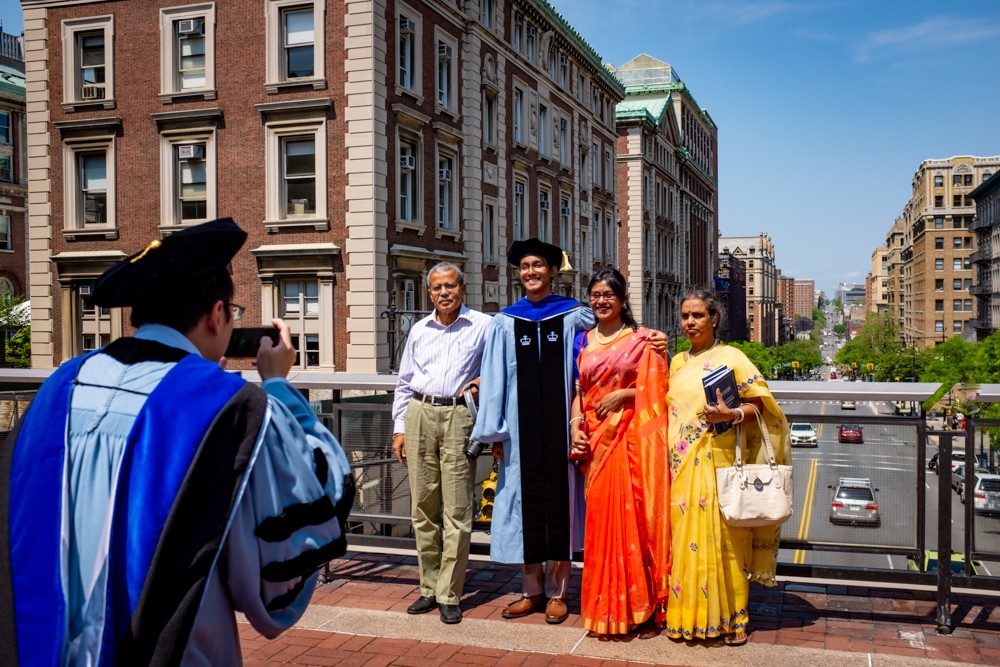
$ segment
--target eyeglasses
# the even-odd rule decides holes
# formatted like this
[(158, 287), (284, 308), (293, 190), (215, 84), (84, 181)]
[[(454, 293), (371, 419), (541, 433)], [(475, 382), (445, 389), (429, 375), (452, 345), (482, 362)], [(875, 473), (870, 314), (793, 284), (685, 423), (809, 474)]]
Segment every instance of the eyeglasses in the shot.
[(242, 306), (231, 302), (228, 306), (233, 321), (237, 321), (241, 320), (245, 312), (245, 308)]
[(443, 292), (453, 292), (459, 289), (461, 285), (454, 283), (439, 283), (431, 286), (430, 288), (430, 292), (436, 294)]
[(548, 267), (545, 262), (537, 261), (530, 264), (526, 263), (519, 266), (519, 271), (524, 272), (531, 270), (540, 271)]
[(617, 297), (616, 293), (608, 291), (610, 292), (591, 292), (589, 295), (591, 302), (596, 302), (602, 299), (609, 302), (614, 301)]

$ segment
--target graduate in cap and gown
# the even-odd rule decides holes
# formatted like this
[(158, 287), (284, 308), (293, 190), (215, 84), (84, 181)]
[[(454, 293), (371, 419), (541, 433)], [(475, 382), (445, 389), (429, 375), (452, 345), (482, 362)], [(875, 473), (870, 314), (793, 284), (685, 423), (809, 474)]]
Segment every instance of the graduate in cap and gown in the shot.
[(322, 565), (346, 551), (343, 524), (353, 501), (353, 477), (341, 447), (286, 378), (295, 358), (287, 325), (276, 319), (281, 341), (262, 340), (255, 364), (263, 382), (259, 387), (223, 370), (219, 363), (243, 309), (232, 302), (234, 286), (227, 266), (247, 236), (230, 218), (191, 227), (157, 241), (108, 270), (95, 283), (92, 302), (100, 307), (130, 307), (135, 334), (62, 364), (43, 385), (21, 422), (0, 450), (0, 665), (241, 665), (235, 610), (242, 612), (259, 633), (273, 638), (298, 620), (306, 608)]
[(592, 310), (577, 301), (551, 292), (564, 258), (561, 248), (534, 238), (512, 243), (506, 259), (517, 268), (527, 296), (495, 315), (486, 344), (481, 367), (480, 406), (472, 440), (495, 443), (493, 452), (500, 462), (491, 529), (491, 557), (495, 562), (523, 564), (523, 596), (504, 610), (504, 618), (517, 618), (541, 609), (544, 602), (547, 622), (560, 624), (567, 616), (566, 598), (572, 551), (582, 549), (583, 510), (582, 478), (577, 467), (569, 460), (568, 420), (573, 370), (573, 342), (576, 334), (592, 327), (595, 321)]

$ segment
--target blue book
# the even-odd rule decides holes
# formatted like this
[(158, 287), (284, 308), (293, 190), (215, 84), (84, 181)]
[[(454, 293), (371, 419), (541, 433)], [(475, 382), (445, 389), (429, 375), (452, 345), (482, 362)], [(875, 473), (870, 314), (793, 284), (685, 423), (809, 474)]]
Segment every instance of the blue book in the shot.
[[(715, 404), (718, 400), (716, 390), (721, 390), (723, 402), (730, 408), (737, 409), (742, 403), (738, 391), (734, 371), (723, 364), (702, 379), (707, 403)], [(727, 423), (717, 423), (712, 425), (716, 433), (722, 433), (730, 429), (731, 425)]]

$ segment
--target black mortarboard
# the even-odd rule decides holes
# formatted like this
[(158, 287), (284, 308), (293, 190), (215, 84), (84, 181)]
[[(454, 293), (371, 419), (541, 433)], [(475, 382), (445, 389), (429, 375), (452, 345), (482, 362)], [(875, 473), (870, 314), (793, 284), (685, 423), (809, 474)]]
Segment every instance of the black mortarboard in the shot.
[(522, 257), (528, 255), (537, 256), (546, 260), (550, 266), (561, 267), (563, 260), (563, 252), (561, 248), (555, 245), (542, 241), (537, 238), (531, 238), (526, 240), (514, 241), (511, 245), (507, 255), (507, 260), (511, 265), (518, 266)]
[(143, 250), (119, 262), (103, 273), (95, 282), (91, 302), (100, 307), (115, 307), (132, 306), (151, 296), (169, 290), (173, 292), (197, 281), (206, 274), (228, 265), (245, 241), (247, 234), (230, 218), (223, 218), (190, 227), (153, 242)]

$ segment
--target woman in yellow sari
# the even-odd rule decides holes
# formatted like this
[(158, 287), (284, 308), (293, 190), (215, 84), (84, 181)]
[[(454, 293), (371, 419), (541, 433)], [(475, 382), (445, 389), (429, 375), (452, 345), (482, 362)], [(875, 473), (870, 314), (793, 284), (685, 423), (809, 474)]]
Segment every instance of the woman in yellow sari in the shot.
[[(665, 632), (668, 636), (688, 640), (722, 636), (727, 645), (743, 645), (747, 639), (749, 581), (774, 585), (780, 530), (777, 526), (758, 528), (728, 527), (719, 511), (715, 469), (734, 465), (736, 433), (735, 427), (717, 435), (711, 425), (722, 422), (741, 423), (744, 436), (744, 460), (759, 463), (762, 449), (760, 431), (753, 410), (758, 410), (768, 431), (779, 463), (790, 462), (788, 424), (759, 371), (740, 350), (719, 343), (715, 336), (722, 314), (720, 304), (710, 292), (699, 290), (689, 293), (681, 302), (681, 328), (691, 343), (691, 350), (675, 355), (670, 366), (668, 438), (672, 478), (670, 507), (673, 562)], [(736, 409), (728, 408), (717, 394), (717, 400), (707, 404), (702, 381), (703, 377), (723, 365), (733, 369), (743, 405)]]
[(666, 361), (648, 345), (651, 330), (637, 326), (628, 304), (625, 278), (615, 269), (603, 269), (594, 276), (587, 291), (598, 325), (577, 337), (579, 379), (572, 406), (571, 429), (572, 459), (588, 459), (581, 464), (585, 475), (586, 513), (581, 609), (584, 625), (594, 635), (622, 635), (642, 626), (640, 638), (654, 637), (662, 626), (668, 589), (669, 555), (669, 477), (666, 439)]

